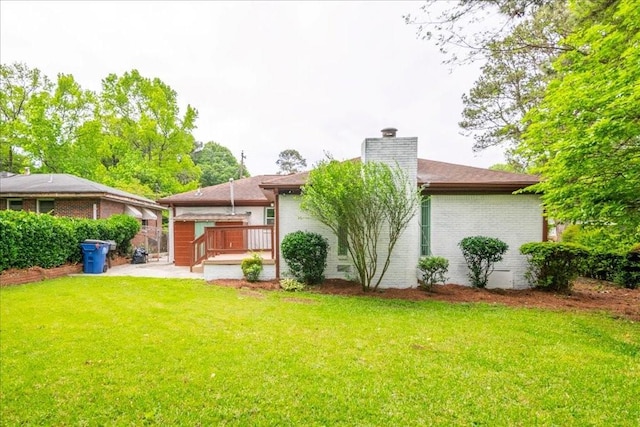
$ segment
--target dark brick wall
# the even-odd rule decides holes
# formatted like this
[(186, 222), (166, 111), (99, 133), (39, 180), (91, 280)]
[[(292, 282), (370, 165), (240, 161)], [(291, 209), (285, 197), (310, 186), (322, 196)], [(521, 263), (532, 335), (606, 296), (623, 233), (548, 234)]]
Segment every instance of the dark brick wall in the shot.
[(121, 214), (125, 214), (125, 204), (120, 203), (106, 200), (101, 200), (99, 206), (99, 213), (98, 218), (108, 218), (113, 215)]
[(98, 199), (55, 199), (54, 211), (57, 216), (62, 216), (83, 218), (92, 219), (93, 217), (93, 205), (98, 203)]

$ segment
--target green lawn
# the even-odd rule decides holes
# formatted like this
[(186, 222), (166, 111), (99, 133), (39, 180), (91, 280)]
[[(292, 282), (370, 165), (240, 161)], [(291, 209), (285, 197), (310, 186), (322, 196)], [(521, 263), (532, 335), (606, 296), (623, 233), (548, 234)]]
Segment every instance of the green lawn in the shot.
[(574, 425), (640, 425), (640, 324), (601, 315), (551, 312), (486, 305), (414, 302), (301, 293), (242, 291), (189, 280), (80, 276), (0, 289), (1, 425), (319, 425), (395, 426), (434, 425)]

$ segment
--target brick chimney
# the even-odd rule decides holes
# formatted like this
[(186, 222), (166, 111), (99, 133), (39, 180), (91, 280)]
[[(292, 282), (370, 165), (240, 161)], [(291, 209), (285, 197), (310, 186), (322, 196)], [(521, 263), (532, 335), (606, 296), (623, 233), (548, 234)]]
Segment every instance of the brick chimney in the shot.
[[(366, 138), (363, 142), (361, 148), (361, 162), (371, 161), (385, 163), (394, 168), (399, 167), (404, 171), (412, 188), (417, 188), (417, 137), (397, 137), (397, 129), (391, 127), (382, 129), (382, 138)], [(392, 262), (382, 281), (382, 287), (397, 287), (416, 286), (416, 271), (414, 267), (417, 263), (420, 255), (420, 218), (417, 211), (416, 215), (398, 241), (392, 255)]]
[(391, 128), (386, 128), (381, 130), (383, 139), (384, 138), (395, 138), (396, 136), (397, 130), (398, 129), (394, 128), (389, 127)]
[(363, 162), (370, 161), (382, 162), (394, 167), (397, 165), (404, 170), (412, 184), (417, 186), (417, 137), (397, 137), (397, 129), (392, 127), (382, 129), (382, 138), (368, 138), (363, 141), (361, 148), (361, 158)]

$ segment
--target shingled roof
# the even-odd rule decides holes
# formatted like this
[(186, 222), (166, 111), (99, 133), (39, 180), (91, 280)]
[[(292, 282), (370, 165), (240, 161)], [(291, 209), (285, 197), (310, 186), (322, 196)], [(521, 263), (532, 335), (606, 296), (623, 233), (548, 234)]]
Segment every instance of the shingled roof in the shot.
[(6, 177), (0, 177), (0, 197), (26, 197), (30, 196), (60, 198), (96, 197), (114, 200), (126, 203), (158, 209), (165, 209), (156, 204), (153, 200), (111, 187), (83, 178), (68, 174), (31, 174), (27, 175), (14, 175)]
[[(431, 192), (449, 191), (453, 192), (472, 191), (515, 191), (536, 184), (539, 180), (537, 176), (532, 175), (498, 171), (424, 159), (418, 159), (417, 181), (419, 186), (425, 186)], [(284, 189), (293, 190), (298, 189), (307, 182), (309, 171), (296, 174), (282, 176), (263, 182), (260, 186), (265, 189)], [(360, 161), (356, 157), (353, 161)]]
[[(231, 182), (224, 183), (166, 197), (158, 200), (157, 202), (164, 205), (195, 206), (229, 206), (231, 203)], [(240, 206), (268, 206), (274, 201), (272, 192), (261, 189), (260, 185), (263, 181), (267, 181), (279, 176), (277, 175), (258, 175), (233, 181), (234, 204)]]

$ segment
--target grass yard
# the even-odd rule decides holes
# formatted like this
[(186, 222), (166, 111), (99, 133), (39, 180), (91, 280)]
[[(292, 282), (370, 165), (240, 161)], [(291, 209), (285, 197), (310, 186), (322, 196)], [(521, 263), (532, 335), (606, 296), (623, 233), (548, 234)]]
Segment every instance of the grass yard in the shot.
[(314, 294), (240, 290), (206, 285), (203, 281), (117, 277), (72, 277), (0, 289), (1, 425), (305, 425), (392, 426), (411, 425), (570, 425), (635, 426), (640, 425), (640, 324), (599, 314), (563, 313), (480, 304), (453, 304), (431, 301), (417, 302)]

